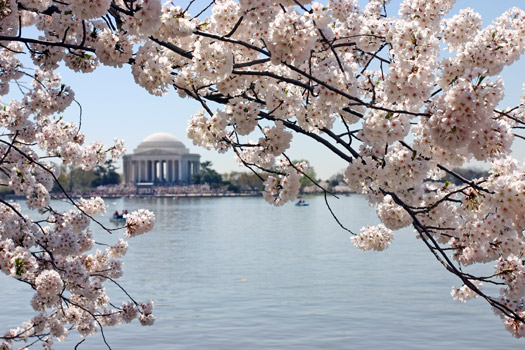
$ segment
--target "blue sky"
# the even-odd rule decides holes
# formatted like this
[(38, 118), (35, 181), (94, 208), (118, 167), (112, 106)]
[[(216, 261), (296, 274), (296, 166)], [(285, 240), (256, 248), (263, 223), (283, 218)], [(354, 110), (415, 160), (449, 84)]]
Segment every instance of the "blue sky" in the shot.
[[(201, 159), (212, 161), (215, 169), (221, 173), (233, 171), (245, 171), (237, 163), (231, 153), (221, 154), (194, 146), (186, 136), (187, 119), (199, 109), (198, 103), (188, 99), (182, 99), (173, 91), (162, 97), (151, 96), (143, 89), (134, 83), (130, 68), (115, 69), (102, 66), (93, 73), (87, 74), (79, 74), (66, 70), (61, 71), (64, 82), (72, 87), (76, 94), (76, 99), (82, 106), (82, 129), (88, 142), (100, 140), (109, 145), (115, 137), (124, 139), (128, 154), (148, 135), (158, 132), (167, 132), (172, 134), (183, 142), (190, 150), (201, 154)], [(322, 149), (318, 144), (305, 138), (296, 136), (291, 150), (287, 152), (292, 159), (308, 159), (319, 177), (325, 179), (345, 168), (345, 163), (329, 152)], [(523, 0), (479, 0), (473, 1), (459, 0), (449, 16), (458, 13), (461, 8), (470, 7), (482, 14), (485, 26), (496, 17), (512, 6), (523, 6)], [(523, 58), (512, 67), (505, 69), (502, 75), (507, 88), (506, 96), (501, 107), (513, 106), (518, 103), (525, 74), (525, 60)], [(79, 113), (78, 107), (72, 106), (64, 114), (69, 121), (78, 121)], [(389, 4), (389, 15), (397, 15), (397, 10), (401, 1), (397, 0)], [(520, 143), (521, 149), (514, 156), (523, 161), (525, 155), (524, 147)]]

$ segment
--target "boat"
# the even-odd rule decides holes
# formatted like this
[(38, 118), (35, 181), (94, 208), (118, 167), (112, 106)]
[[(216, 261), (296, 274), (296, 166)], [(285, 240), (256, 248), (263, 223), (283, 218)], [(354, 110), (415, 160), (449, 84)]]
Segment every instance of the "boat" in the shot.
[(115, 211), (110, 219), (109, 218), (110, 222), (118, 224), (124, 224), (126, 223), (126, 219), (125, 217), (128, 213), (128, 211), (127, 210), (123, 210), (120, 214), (119, 211)]
[(300, 199), (302, 200), (300, 200), (294, 205), (299, 206), (307, 206), (310, 204), (304, 200)]
[(117, 223), (125, 223), (126, 221), (126, 219), (122, 217), (116, 217), (114, 216), (110, 218), (110, 222)]

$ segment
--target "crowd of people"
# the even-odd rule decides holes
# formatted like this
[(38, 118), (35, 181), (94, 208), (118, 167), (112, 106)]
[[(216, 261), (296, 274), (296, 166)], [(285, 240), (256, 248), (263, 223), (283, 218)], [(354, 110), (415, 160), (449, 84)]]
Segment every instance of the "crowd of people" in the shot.
[[(124, 197), (147, 196), (218, 196), (239, 195), (239, 193), (235, 193), (218, 188), (213, 188), (207, 184), (178, 185), (174, 186), (138, 186), (134, 184), (119, 184), (117, 185), (109, 185), (99, 186), (94, 190), (82, 192), (83, 191), (74, 191), (67, 193), (71, 196), (76, 197), (100, 196), (101, 197)], [(257, 191), (248, 192), (243, 192), (244, 195), (256, 195), (261, 194)], [(60, 194), (57, 195), (59, 198)]]

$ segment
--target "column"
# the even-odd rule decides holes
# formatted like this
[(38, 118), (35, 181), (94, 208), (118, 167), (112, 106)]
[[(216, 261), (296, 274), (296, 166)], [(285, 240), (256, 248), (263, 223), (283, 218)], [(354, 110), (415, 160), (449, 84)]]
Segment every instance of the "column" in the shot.
[(173, 181), (173, 160), (168, 160), (167, 163), (167, 180), (170, 185)]
[(154, 160), (152, 161), (153, 165), (153, 176), (152, 181), (154, 184), (157, 180), (157, 165), (158, 161), (156, 160)]
[(193, 175), (194, 174), (198, 172), (199, 172), (200, 165), (199, 161), (194, 161)]
[(123, 169), (124, 183), (127, 183), (129, 181), (128, 177), (127, 164), (128, 166), (127, 158), (124, 158), (123, 156)]
[(138, 167), (137, 162), (135, 159), (132, 163), (133, 181), (134, 183), (138, 182), (138, 176), (139, 178), (138, 171)]

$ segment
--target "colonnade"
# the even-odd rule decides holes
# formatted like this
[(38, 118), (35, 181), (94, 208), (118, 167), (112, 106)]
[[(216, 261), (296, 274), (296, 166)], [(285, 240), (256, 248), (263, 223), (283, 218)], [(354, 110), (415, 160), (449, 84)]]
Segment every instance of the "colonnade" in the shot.
[(187, 183), (191, 182), (193, 175), (199, 171), (199, 166), (200, 164), (198, 160), (175, 159), (133, 159), (128, 163), (129, 165), (128, 171), (129, 181), (136, 183), (149, 183), (160, 184)]

